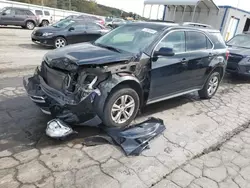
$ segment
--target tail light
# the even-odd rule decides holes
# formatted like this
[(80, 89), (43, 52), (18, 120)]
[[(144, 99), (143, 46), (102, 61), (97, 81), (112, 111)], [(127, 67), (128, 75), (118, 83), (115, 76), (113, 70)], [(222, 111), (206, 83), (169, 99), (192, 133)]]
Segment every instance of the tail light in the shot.
[(227, 50), (226, 55), (226, 60), (230, 59), (229, 58), (229, 54), (230, 54), (229, 50)]
[(101, 20), (98, 22), (102, 25), (106, 25), (105, 24), (103, 20)]

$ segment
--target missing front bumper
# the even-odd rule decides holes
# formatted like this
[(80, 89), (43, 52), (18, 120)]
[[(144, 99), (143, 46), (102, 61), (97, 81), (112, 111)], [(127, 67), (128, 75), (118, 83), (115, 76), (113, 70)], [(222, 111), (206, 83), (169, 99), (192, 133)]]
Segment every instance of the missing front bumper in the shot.
[(93, 106), (93, 102), (96, 96), (96, 95), (100, 95), (100, 90), (96, 89), (90, 92), (84, 97), (77, 101), (72, 96), (68, 96), (61, 92), (52, 88), (48, 85), (47, 85), (43, 79), (39, 74), (35, 74), (34, 76), (30, 77), (24, 77), (23, 84), (29, 96), (34, 103), (41, 108), (42, 111), (46, 114), (51, 114), (53, 118), (57, 118), (62, 121), (71, 124), (83, 124), (97, 117)]

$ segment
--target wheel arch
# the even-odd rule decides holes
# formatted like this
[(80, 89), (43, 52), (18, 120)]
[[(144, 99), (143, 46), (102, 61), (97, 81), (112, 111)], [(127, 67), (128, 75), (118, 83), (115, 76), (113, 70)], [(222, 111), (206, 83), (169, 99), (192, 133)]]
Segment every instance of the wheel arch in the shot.
[(32, 22), (36, 27), (36, 25), (35, 21), (31, 19), (27, 19), (25, 22), (25, 27), (27, 24), (27, 22)]
[(102, 82), (98, 87), (99, 88), (101, 92), (101, 96), (98, 96), (94, 101), (94, 107), (97, 114), (101, 119), (106, 102), (107, 101), (110, 94), (111, 93), (120, 88), (124, 86), (126, 86), (130, 87), (136, 91), (139, 97), (140, 101), (140, 105), (139, 109), (142, 106), (144, 101), (143, 96), (143, 90), (138, 79), (134, 76), (133, 75), (119, 76), (118, 74), (114, 74), (108, 79)]
[(204, 82), (202, 87), (204, 87), (205, 84), (210, 77), (211, 75), (212, 74), (217, 71), (218, 73), (219, 71), (220, 76), (220, 80), (221, 82), (225, 74), (225, 67), (218, 65), (219, 66), (212, 67), (207, 75), (207, 76)]

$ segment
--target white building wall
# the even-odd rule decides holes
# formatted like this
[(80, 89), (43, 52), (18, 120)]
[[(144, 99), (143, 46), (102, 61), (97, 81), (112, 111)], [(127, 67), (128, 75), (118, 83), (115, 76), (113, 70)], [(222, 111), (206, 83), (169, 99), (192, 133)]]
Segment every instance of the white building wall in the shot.
[(227, 29), (228, 31), (229, 24), (231, 17), (235, 17), (235, 18), (239, 19), (239, 24), (236, 31), (236, 34), (239, 34), (243, 32), (244, 28), (244, 27), (246, 23), (247, 18), (249, 18), (250, 20), (250, 14), (248, 13), (237, 10), (231, 8), (227, 10), (229, 11), (228, 12), (227, 17), (226, 17), (224, 26), (226, 26), (223, 29), (223, 35), (224, 37), (227, 33)]

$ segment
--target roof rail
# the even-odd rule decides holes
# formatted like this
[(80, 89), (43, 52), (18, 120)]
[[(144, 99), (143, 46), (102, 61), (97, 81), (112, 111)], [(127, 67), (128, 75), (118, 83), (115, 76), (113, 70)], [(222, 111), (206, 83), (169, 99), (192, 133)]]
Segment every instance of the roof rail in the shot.
[(199, 27), (208, 28), (212, 28), (212, 26), (210, 25), (200, 23), (190, 22), (185, 22), (181, 25), (186, 26), (190, 26)]
[(176, 23), (174, 21), (170, 21), (160, 20), (151, 19), (147, 21), (153, 22), (157, 22), (170, 23)]

